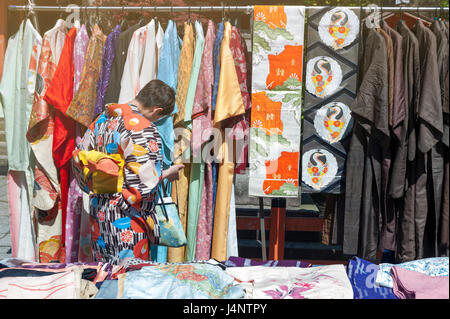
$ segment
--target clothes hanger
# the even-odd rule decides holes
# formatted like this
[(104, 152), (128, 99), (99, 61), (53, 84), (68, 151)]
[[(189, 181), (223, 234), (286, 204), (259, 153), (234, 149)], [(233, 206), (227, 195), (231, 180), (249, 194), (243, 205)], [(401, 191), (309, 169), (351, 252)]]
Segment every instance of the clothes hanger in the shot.
[(239, 28), (240, 28), (240, 20), (239, 18), (240, 16), (236, 5), (235, 10), (235, 18), (234, 25)]
[(145, 20), (143, 14), (143, 6), (141, 6), (140, 12), (141, 18), (138, 23), (140, 26), (146, 25), (145, 24)]
[(156, 12), (156, 6), (154, 6), (154, 13), (155, 27), (157, 25), (158, 21), (157, 13)]
[(191, 22), (190, 9), (191, 9), (189, 5), (188, 10), (188, 19), (187, 23), (190, 24), (191, 24)]
[(201, 6), (199, 6), (198, 14), (196, 20), (196, 21), (200, 22), (201, 8)]
[(121, 32), (125, 31), (129, 27), (128, 22), (125, 16), (125, 8), (123, 4), (123, 0), (121, 0), (122, 9), (121, 16), (120, 24)]

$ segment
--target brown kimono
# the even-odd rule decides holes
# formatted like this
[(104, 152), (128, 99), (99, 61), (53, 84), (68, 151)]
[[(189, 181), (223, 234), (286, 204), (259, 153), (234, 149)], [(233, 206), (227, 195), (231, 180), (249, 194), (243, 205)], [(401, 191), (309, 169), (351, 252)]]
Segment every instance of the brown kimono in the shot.
[[(404, 262), (416, 259), (415, 258), (416, 245), (415, 240), (415, 180), (416, 170), (415, 155), (417, 146), (416, 135), (416, 112), (419, 99), (420, 87), (420, 69), (419, 44), (416, 37), (403, 20), (400, 20), (396, 27), (403, 40), (403, 64), (404, 70), (405, 96), (407, 109), (404, 128), (403, 126), (401, 143), (397, 154), (403, 154), (406, 167), (406, 174), (404, 182), (404, 193), (399, 189), (393, 187), (394, 181), (391, 185), (391, 195), (395, 198), (400, 198), (394, 202), (398, 213), (398, 224), (397, 243), (396, 258), (398, 262)], [(397, 196), (405, 196), (402, 198)]]
[(418, 131), (417, 140), (418, 147), (416, 155), (417, 163), (416, 196), (415, 200), (416, 204), (416, 259), (437, 255), (437, 232), (439, 223), (442, 186), (443, 170), (443, 150), (440, 141), (443, 135), (443, 117), (441, 96), (439, 80), (439, 71), (437, 59), (437, 48), (436, 37), (431, 30), (424, 26), (419, 19), (412, 31), (414, 32), (419, 42), (419, 47), (421, 78), (420, 98), (418, 108), (418, 122), (416, 127)]
[[(442, 22), (435, 20), (431, 26), (431, 29), (436, 36), (437, 44), (437, 57), (439, 72), (439, 79), (441, 90), (441, 95), (443, 106), (444, 129), (442, 139), (438, 143), (439, 150), (442, 150), (444, 163), (444, 175), (442, 179), (434, 180), (435, 184), (443, 180), (443, 191), (438, 193), (435, 192), (435, 199), (436, 203), (435, 208), (437, 217), (440, 213), (438, 236), (438, 255), (448, 255), (448, 230), (449, 226), (448, 221), (448, 214), (449, 204), (448, 200), (449, 178), (449, 121), (448, 98), (448, 84), (449, 62), (449, 52), (448, 29)], [(437, 188), (438, 192), (441, 188)]]
[(388, 61), (385, 37), (374, 29), (364, 30), (367, 34), (364, 38), (365, 42), (362, 48), (362, 60), (360, 64), (362, 79), (358, 94), (351, 108), (355, 122), (351, 138), (349, 152), (347, 156), (345, 212), (344, 221), (343, 254), (357, 254), (362, 258), (375, 261), (378, 248), (378, 240), (380, 231), (379, 227), (381, 200), (382, 155), (388, 151), (390, 142), (389, 121), (389, 94), (388, 85)]

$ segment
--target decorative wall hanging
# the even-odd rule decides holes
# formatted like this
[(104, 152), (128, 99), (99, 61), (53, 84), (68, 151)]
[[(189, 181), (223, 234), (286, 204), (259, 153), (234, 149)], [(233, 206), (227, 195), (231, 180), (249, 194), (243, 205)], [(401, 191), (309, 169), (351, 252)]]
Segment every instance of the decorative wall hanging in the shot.
[(302, 75), (305, 7), (300, 6), (254, 6), (253, 40), (252, 110), (251, 115), (249, 167), (249, 196), (268, 197), (298, 197), (301, 123)]
[(321, 9), (310, 9), (308, 16), (308, 33), (305, 78), (305, 98), (303, 110), (302, 171), (302, 192), (340, 193), (344, 189), (345, 163), (348, 145), (348, 138), (352, 125), (350, 106), (356, 96), (359, 46), (360, 14), (359, 9), (350, 9), (338, 7), (329, 7)]

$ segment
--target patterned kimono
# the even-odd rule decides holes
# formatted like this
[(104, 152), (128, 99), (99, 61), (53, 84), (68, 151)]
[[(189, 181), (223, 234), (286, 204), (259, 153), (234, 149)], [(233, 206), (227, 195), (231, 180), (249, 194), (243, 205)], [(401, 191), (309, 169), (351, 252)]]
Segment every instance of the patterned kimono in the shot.
[[(161, 177), (162, 156), (160, 151), (161, 147), (161, 139), (155, 126), (141, 115), (137, 107), (133, 105), (121, 104), (108, 104), (107, 109), (99, 115), (89, 127), (74, 153), (73, 168), (77, 180), (83, 192), (90, 192), (90, 218), (91, 240), (94, 260), (118, 265), (120, 260), (128, 257), (148, 260), (149, 254), (149, 240), (153, 243), (158, 244), (159, 234), (159, 228), (155, 213), (155, 191)], [(95, 163), (91, 161), (84, 168), (81, 164), (81, 151), (91, 151), (94, 150), (112, 156), (118, 156), (124, 161), (123, 174), (123, 185), (113, 194), (94, 190), (95, 178), (88, 174), (84, 179), (84, 173), (87, 168), (91, 172), (112, 170), (101, 159)]]
[(64, 261), (61, 241), (62, 229), (58, 174), (52, 155), (54, 123), (54, 110), (43, 98), (55, 72), (64, 43), (67, 29), (63, 20), (58, 20), (54, 28), (44, 34), (42, 49), (39, 60), (36, 90), (27, 133), (27, 138), (37, 160), (37, 164), (34, 171), (35, 175), (35, 183), (32, 204), (35, 209), (37, 243), (39, 247), (39, 257), (41, 262), (50, 262), (56, 260)]

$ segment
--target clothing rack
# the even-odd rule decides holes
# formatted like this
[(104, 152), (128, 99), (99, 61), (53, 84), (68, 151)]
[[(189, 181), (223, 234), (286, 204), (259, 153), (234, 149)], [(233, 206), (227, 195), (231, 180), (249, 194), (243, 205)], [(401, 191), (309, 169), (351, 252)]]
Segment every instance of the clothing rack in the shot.
[[(157, 12), (169, 12), (192, 11), (196, 12), (201, 11), (206, 12), (210, 11), (217, 12), (242, 12), (249, 14), (253, 12), (253, 5), (241, 6), (159, 6), (74, 6), (47, 6), (25, 5), (20, 6), (14, 5), (9, 5), (7, 10), (14, 11), (44, 11), (69, 12), (74, 10), (109, 11), (129, 11), (136, 12), (140, 11)], [(449, 7), (423, 7), (401, 6), (395, 7), (373, 6), (342, 6), (345, 8), (358, 8), (368, 10), (372, 10), (378, 7), (384, 11), (411, 11), (415, 12), (420, 11), (441, 11), (449, 12)], [(306, 9), (321, 9), (326, 8), (329, 6), (305, 6)]]
[[(262, 260), (267, 260), (265, 231), (270, 229), (269, 248), (269, 259), (279, 260), (284, 258), (284, 231), (298, 231), (313, 232), (322, 231), (322, 221), (316, 218), (304, 217), (286, 218), (286, 205), (285, 201), (281, 201), (277, 205), (272, 205), (270, 217), (265, 217), (263, 199), (259, 197), (260, 205), (257, 217), (242, 217), (236, 221), (238, 229), (253, 230), (261, 232)], [(107, 11), (125, 12), (170, 13), (181, 12), (204, 13), (212, 12), (217, 13), (222, 13), (222, 16), (238, 13), (250, 15), (250, 21), (253, 21), (253, 5), (239, 6), (229, 6), (225, 5), (219, 6), (79, 6), (75, 5), (61, 6), (37, 6), (30, 2), (28, 5), (9, 5), (8, 10), (14, 12), (27, 12), (31, 13), (40, 12), (88, 12), (95, 13)], [(449, 7), (442, 7), (382, 6), (372, 5), (370, 6), (340, 6), (349, 9), (359, 9), (369, 13), (376, 11), (381, 12), (410, 12), (415, 13), (424, 12), (440, 14), (449, 12)], [(334, 6), (305, 6), (305, 9), (324, 9)], [(314, 263), (321, 263), (320, 260), (315, 260)]]

